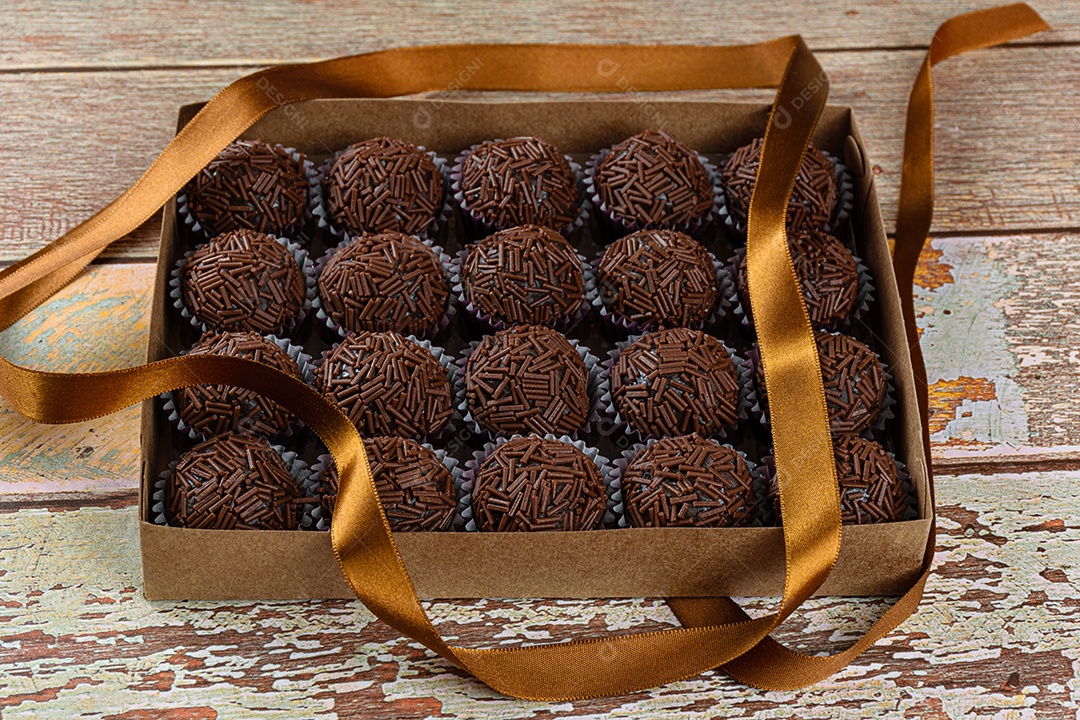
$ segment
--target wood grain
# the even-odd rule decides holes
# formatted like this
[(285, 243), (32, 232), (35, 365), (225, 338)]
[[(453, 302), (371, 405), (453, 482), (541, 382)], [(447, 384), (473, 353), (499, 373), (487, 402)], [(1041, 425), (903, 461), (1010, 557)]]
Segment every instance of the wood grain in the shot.
[[(257, 7), (236, 1), (206, 6), (166, 0), (149, 0), (137, 3), (113, 0), (89, 4), (68, 0), (44, 4), (20, 0), (4, 6), (5, 43), (0, 52), (0, 69), (276, 63), (336, 56), (400, 45), (464, 42), (537, 42), (740, 43), (801, 32), (814, 49), (925, 46), (938, 25), (950, 16), (999, 3), (994, 0), (907, 0), (900, 2), (850, 3), (834, 0), (780, 8), (768, 3), (741, 4), (737, 10), (717, 4), (621, 0), (599, 4), (563, 0), (517, 1), (475, 4), (415, 1), (332, 5), (281, 0), (259, 3)], [(1056, 29), (1030, 42), (1050, 43), (1080, 41), (1080, 9), (1068, 0), (1043, 0), (1032, 3)]]
[[(60, 73), (0, 75), (0, 99), (5, 105), (5, 123), (0, 124), (0, 150), (10, 170), (0, 177), (0, 262), (15, 260), (33, 251), (100, 208), (136, 180), (173, 135), (178, 105), (206, 99), (248, 68), (206, 70)], [(948, 61), (934, 73), (938, 96), (936, 232), (1049, 230), (1080, 227), (1080, 125), (1068, 109), (1080, 106), (1080, 47), (1001, 48)], [(854, 106), (873, 166), (887, 227), (894, 227), (906, 98), (923, 53), (916, 51), (834, 53), (821, 58), (832, 81), (831, 102)], [(156, 252), (157, 218), (110, 252), (107, 257), (131, 259), (152, 258)], [(681, 97), (771, 100), (770, 91), (683, 93)], [(1039, 138), (1038, 152), (1031, 138)]]
[[(839, 675), (805, 691), (764, 693), (750, 690), (713, 673), (621, 698), (556, 704), (526, 703), (499, 697), (372, 618), (357, 602), (149, 603), (141, 597), (134, 508), (28, 509), (0, 514), (0, 549), (5, 559), (0, 581), (0, 701), (4, 718), (69, 717), (75, 707), (91, 708), (95, 717), (151, 717), (201, 718), (224, 717), (432, 717), (569, 718), (611, 713), (647, 717), (777, 717), (859, 717), (1074, 717), (1080, 704), (1075, 636), (1080, 633), (1080, 526), (1080, 473), (953, 477), (938, 483), (941, 529), (937, 566), (920, 611)], [(456, 643), (478, 646), (530, 643), (670, 626), (673, 617), (658, 600), (610, 601), (472, 601), (431, 604), (438, 628)], [(784, 628), (781, 638), (805, 649), (834, 651), (843, 647), (881, 611), (877, 601), (852, 602), (834, 598), (814, 600)], [(751, 601), (757, 613), (773, 607), (769, 600)]]
[[(916, 301), (931, 385), (931, 426), (937, 470), (954, 471), (976, 465), (992, 472), (996, 463), (1072, 461), (1080, 457), (1080, 323), (1077, 313), (1080, 281), (1070, 270), (1080, 262), (1080, 233), (938, 238), (924, 252), (917, 279)], [(18, 362), (55, 370), (96, 370), (143, 362), (154, 268), (147, 263), (95, 265), (74, 284), (0, 338), (0, 354)], [(133, 408), (112, 419), (51, 428), (26, 421), (0, 401), (0, 435), (4, 445), (0, 497), (51, 497), (57, 494), (129, 491), (135, 488), (138, 464), (137, 413)], [(107, 322), (110, 334), (98, 333)]]
[[(111, 265), (94, 265), (55, 298), (0, 335), (0, 353), (8, 360), (37, 369), (61, 371), (97, 371), (145, 363), (150, 303), (155, 267), (149, 264)], [(36, 424), (17, 414), (4, 400), (0, 405), (0, 497), (35, 497), (63, 493), (131, 491), (137, 487), (140, 415), (137, 405), (115, 415), (84, 423), (56, 426)]]

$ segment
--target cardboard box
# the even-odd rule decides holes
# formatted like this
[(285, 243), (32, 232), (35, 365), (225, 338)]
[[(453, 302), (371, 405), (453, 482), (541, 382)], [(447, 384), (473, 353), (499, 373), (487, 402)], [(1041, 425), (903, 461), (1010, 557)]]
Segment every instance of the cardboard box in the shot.
[[(394, 538), (421, 597), (589, 597), (781, 595), (784, 578), (783, 540), (780, 528), (730, 529), (632, 529), (550, 533), (397, 533)], [(767, 105), (690, 101), (591, 100), (587, 101), (454, 101), (422, 99), (312, 101), (274, 112), (243, 134), (296, 147), (318, 161), (351, 143), (383, 134), (408, 139), (448, 157), (483, 139), (521, 135), (539, 135), (579, 159), (640, 131), (661, 126), (708, 156), (728, 152), (763, 133), (769, 110)], [(855, 183), (854, 215), (849, 238), (872, 272), (877, 292), (871, 316), (876, 347), (893, 374), (897, 404), (891, 426), (893, 452), (906, 463), (917, 497), (918, 519), (879, 525), (845, 526), (840, 557), (820, 595), (887, 595), (900, 593), (918, 574), (928, 532), (929, 483), (921, 446), (920, 418), (891, 260), (868, 160), (850, 108), (828, 106), (817, 128), (814, 143), (845, 160)], [(154, 482), (169, 461), (176, 434), (154, 400), (143, 404), (140, 523), (145, 595), (151, 599), (352, 598), (334, 559), (328, 533), (292, 531), (219, 531), (172, 528), (152, 524), (150, 508)], [(165, 207), (148, 352), (149, 362), (172, 356), (190, 329), (172, 308), (165, 289), (185, 229), (179, 225), (174, 201)], [(181, 108), (181, 127), (198, 111), (198, 105)]]

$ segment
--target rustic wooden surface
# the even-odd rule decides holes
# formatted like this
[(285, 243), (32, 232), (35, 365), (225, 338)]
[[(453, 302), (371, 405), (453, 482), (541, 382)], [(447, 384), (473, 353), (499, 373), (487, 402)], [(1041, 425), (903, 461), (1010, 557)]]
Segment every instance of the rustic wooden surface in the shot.
[[(1080, 707), (1080, 282), (1074, 269), (1080, 261), (1080, 7), (1067, 0), (1033, 3), (1057, 29), (1020, 45), (950, 61), (937, 70), (938, 211), (933, 241), (922, 257), (916, 299), (932, 388), (932, 425), (941, 527), (936, 569), (920, 611), (841, 674), (808, 691), (762, 694), (712, 674), (628, 697), (579, 703), (523, 703), (496, 696), (372, 619), (359, 603), (148, 603), (142, 596), (136, 528), (138, 411), (57, 429), (27, 423), (0, 401), (0, 712), (2, 718), (429, 717), (740, 716), (1077, 717)], [(16, 260), (75, 224), (133, 181), (170, 138), (178, 104), (206, 99), (224, 84), (254, 67), (404, 44), (459, 41), (740, 42), (802, 31), (833, 79), (832, 102), (854, 105), (873, 162), (888, 227), (894, 219), (905, 98), (932, 28), (952, 14), (992, 3), (973, 0), (798, 5), (752, 4), (503, 2), (480, 9), (448, 3), (367, 4), (357, 9), (291, 1), (204, 6), (162, 1), (8, 3), (0, 11), (0, 159), (0, 263)], [(37, 368), (94, 370), (138, 363), (145, 350), (156, 226), (148, 224), (44, 308), (0, 336), (0, 354)], [(476, 645), (527, 642), (668, 626), (673, 618), (659, 600), (433, 603), (440, 629), (457, 642)], [(783, 630), (782, 638), (815, 650), (839, 650), (880, 611), (879, 600), (816, 599)]]

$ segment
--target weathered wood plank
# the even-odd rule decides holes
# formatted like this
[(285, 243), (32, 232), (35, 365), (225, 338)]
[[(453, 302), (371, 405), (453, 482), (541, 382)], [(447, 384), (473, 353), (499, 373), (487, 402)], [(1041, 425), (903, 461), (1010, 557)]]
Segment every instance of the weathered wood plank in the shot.
[[(0, 149), (10, 170), (0, 178), (0, 262), (19, 259), (93, 213), (136, 180), (172, 136), (178, 105), (208, 98), (247, 69), (0, 75), (0, 98), (5, 106), (5, 122), (0, 128)], [(1015, 231), (1080, 227), (1080, 125), (1062, 116), (1080, 104), (1080, 47), (1004, 48), (948, 61), (935, 72), (938, 95), (937, 152), (937, 212), (934, 229), (941, 232)], [(915, 51), (834, 53), (821, 58), (832, 79), (832, 102), (854, 106), (872, 162), (888, 228), (893, 227), (898, 186), (905, 102), (923, 53)], [(145, 258), (155, 255), (157, 218), (108, 254), (112, 257)], [(683, 93), (679, 97), (744, 98), (766, 101), (772, 96), (767, 90), (747, 93)], [(1038, 137), (1040, 152), (1031, 144)]]
[[(559, 704), (525, 703), (499, 697), (376, 621), (357, 602), (150, 603), (141, 598), (135, 508), (87, 508), (63, 512), (29, 509), (0, 514), (0, 598), (0, 702), (5, 718), (68, 717), (74, 707), (92, 708), (95, 717), (145, 717), (143, 707), (171, 717), (294, 717), (299, 706), (306, 717), (583, 717), (609, 712), (641, 717), (774, 717), (781, 706), (785, 717), (956, 716), (1072, 717), (1080, 706), (1076, 637), (1080, 630), (1080, 473), (948, 477), (938, 484), (941, 530), (937, 564), (920, 611), (838, 676), (802, 692), (763, 693), (740, 686), (714, 673), (620, 698)], [(673, 618), (658, 600), (554, 602), (480, 600), (431, 604), (439, 629), (457, 643), (475, 646), (526, 643), (667, 627)], [(881, 610), (874, 600), (817, 599), (791, 621), (781, 638), (805, 649), (835, 651), (850, 642)], [(762, 611), (772, 603), (756, 600), (750, 604)]]
[[(151, 264), (95, 265), (49, 302), (0, 335), (0, 354), (14, 362), (34, 368), (61, 371), (95, 371), (135, 365), (144, 362), (149, 320), (150, 296), (155, 268)], [(5, 401), (0, 406), (0, 496), (38, 495), (89, 490), (96, 493), (132, 490), (137, 487), (139, 440), (139, 407), (129, 408), (112, 416), (84, 423), (56, 426), (35, 424), (18, 415)]]
[(1076, 233), (1029, 236), (935, 239), (924, 254), (917, 283), (916, 305), (921, 315), (922, 343), (927, 359), (934, 415), (931, 421), (936, 455), (946, 461), (963, 462), (978, 458), (1019, 459), (1032, 453), (1076, 457), (1080, 448), (1080, 384), (1077, 380), (1080, 339), (1076, 300), (1080, 293), (1080, 281), (1073, 270), (1078, 257)]
[[(934, 454), (940, 469), (1002, 462), (1075, 460), (1080, 457), (1080, 365), (1077, 360), (1080, 335), (1076, 299), (1080, 294), (1080, 280), (1069, 270), (1080, 262), (1080, 235), (1070, 233), (970, 238), (937, 238), (924, 254), (917, 280), (917, 300), (930, 381)], [(143, 359), (153, 268), (149, 263), (96, 265), (60, 296), (0, 337), (0, 353), (19, 362), (56, 370), (88, 370), (136, 364)], [(71, 426), (49, 427), (29, 423), (0, 402), (0, 435), (5, 445), (0, 495), (32, 497), (73, 492), (107, 492), (134, 489), (138, 466), (137, 413), (133, 408), (111, 419)], [(107, 321), (109, 334), (98, 334)]]
[[(114, 0), (89, 5), (72, 0), (43, 4), (20, 0), (4, 8), (5, 45), (0, 51), (0, 69), (184, 65), (286, 62), (348, 54), (398, 45), (464, 42), (568, 42), (723, 43), (751, 42), (801, 32), (814, 49), (926, 46), (936, 27), (949, 16), (996, 4), (996, 0), (881, 2), (855, 5), (835, 0), (780, 8), (768, 3), (743, 4), (736, 10), (718, 3), (635, 2), (627, 0), (597, 4), (558, 0), (436, 7), (416, 1), (334, 7), (329, 28), (326, 7), (287, 0), (260, 3), (258, 8), (236, 3), (205, 7), (163, 0), (136, 3)], [(1044, 0), (1033, 3), (1056, 30), (1030, 40), (1037, 43), (1080, 41), (1080, 11), (1068, 0)]]

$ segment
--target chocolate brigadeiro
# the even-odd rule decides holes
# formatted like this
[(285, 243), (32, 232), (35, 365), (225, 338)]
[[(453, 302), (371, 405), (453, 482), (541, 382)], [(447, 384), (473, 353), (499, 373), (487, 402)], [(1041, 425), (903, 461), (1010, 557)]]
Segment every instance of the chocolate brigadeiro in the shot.
[[(833, 438), (833, 446), (840, 492), (842, 523), (847, 525), (889, 522), (901, 520), (907, 507), (907, 496), (899, 470), (893, 457), (877, 442), (857, 435), (848, 434)], [(770, 479), (769, 497), (772, 501), (776, 525), (782, 525), (778, 485), (775, 470)], [(765, 464), (773, 464), (773, 459), (769, 458)]]
[[(881, 416), (889, 389), (889, 378), (877, 354), (859, 340), (841, 333), (816, 332), (815, 337), (819, 355), (831, 431), (835, 435), (863, 432), (872, 428)], [(767, 407), (763, 367), (755, 347), (753, 353), (755, 383), (763, 409)]]
[(564, 155), (551, 144), (534, 137), (516, 137), (511, 139), (486, 141), (475, 146), (459, 158), (456, 171), (459, 175), (459, 201), (467, 212), (481, 222), (498, 229), (503, 229), (526, 224), (538, 225), (564, 232), (572, 227), (580, 214), (580, 203), (576, 173)]
[(656, 228), (689, 229), (707, 218), (714, 207), (713, 185), (708, 172), (695, 151), (665, 131), (649, 130), (631, 137), (613, 146), (595, 166), (593, 184), (602, 209), (612, 220), (630, 229)]
[(364, 436), (386, 435), (419, 438), (440, 434), (453, 415), (453, 391), (447, 371), (431, 351), (417, 342), (396, 333), (359, 332), (346, 338), (327, 354), (317, 374), (317, 386), (323, 395), (338, 405)]
[[(835, 166), (825, 154), (811, 143), (807, 149), (803, 163), (797, 176), (788, 207), (787, 227), (794, 230), (810, 230), (828, 227), (839, 196)], [(758, 138), (734, 152), (721, 171), (721, 179), (727, 199), (727, 209), (731, 216), (740, 226), (745, 227), (750, 202), (759, 165), (763, 140)]]
[[(812, 325), (816, 327), (834, 327), (844, 323), (856, 309), (859, 290), (859, 276), (857, 263), (851, 252), (836, 238), (823, 231), (815, 230), (794, 234), (789, 240), (792, 259)], [(739, 253), (735, 262), (735, 280), (740, 303), (747, 318), (751, 318), (745, 253)]]
[(479, 242), (468, 251), (461, 270), (464, 299), (473, 306), (481, 318), (496, 326), (529, 323), (548, 325), (562, 325), (572, 322), (580, 313), (585, 295), (585, 282), (581, 260), (572, 247), (560, 234), (551, 229), (534, 225), (527, 225), (498, 232)]
[(251, 529), (270, 530), (297, 529), (301, 504), (306, 500), (281, 455), (264, 438), (238, 433), (224, 433), (196, 446), (184, 454), (173, 470), (166, 486), (166, 504), (169, 523), (179, 527), (210, 529)]
[(590, 411), (589, 372), (580, 354), (563, 335), (546, 327), (530, 325), (513, 327), (485, 337), (468, 357), (465, 374), (466, 397), (469, 410), (478, 424), (492, 433), (568, 434), (577, 431), (585, 424)]
[(362, 235), (335, 250), (318, 277), (319, 298), (322, 310), (342, 333), (364, 331), (393, 331), (409, 334), (425, 335), (435, 330), (446, 313), (450, 292), (450, 284), (439, 255), (417, 238), (394, 231)]
[[(186, 425), (205, 437), (221, 434), (228, 431), (241, 431), (274, 438), (285, 433), (296, 417), (260, 393), (240, 387), (223, 385), (199, 385), (179, 389), (174, 396), (179, 417)], [(234, 332), (230, 333), (205, 333), (190, 351), (189, 355), (211, 354), (238, 357), (263, 363), (301, 379), (301, 373), (296, 361), (272, 340), (251, 332)]]
[(661, 439), (639, 451), (622, 473), (621, 480), (626, 515), (632, 527), (734, 527), (747, 525), (754, 519), (756, 504), (752, 475), (747, 463), (736, 450), (696, 434)]
[(237, 230), (216, 237), (201, 246), (184, 262), (181, 272), (181, 298), (186, 309), (210, 330), (237, 330), (279, 335), (290, 332), (303, 316), (306, 296), (306, 284), (304, 272), (291, 252), (271, 236), (249, 230)]
[(285, 148), (259, 140), (240, 140), (230, 144), (188, 184), (186, 191), (190, 213), (208, 235), (215, 235), (237, 229), (247, 229), (277, 235), (289, 235), (299, 230), (304, 221), (309, 185), (303, 163)]
[(411, 143), (388, 137), (378, 137), (351, 145), (330, 164), (322, 181), (328, 213), (334, 225), (352, 235), (393, 231), (414, 235), (426, 235), (434, 229), (444, 206), (445, 193), (442, 174), (429, 153)]
[(531, 436), (514, 438), (498, 445), (480, 464), (475, 475), (471, 504), (478, 528), (481, 532), (576, 530), (591, 530), (600, 527), (606, 508), (606, 490), (601, 473), (595, 462), (571, 444), (556, 440)]
[(706, 436), (716, 435), (736, 424), (739, 418), (740, 392), (740, 376), (733, 359), (720, 340), (697, 330), (677, 328), (644, 334), (622, 350), (615, 361), (610, 380), (612, 402), (620, 417), (640, 435), (661, 437), (699, 433)]
[(712, 257), (698, 241), (680, 232), (669, 230), (643, 230), (616, 240), (607, 248), (597, 266), (597, 283), (600, 301), (616, 320), (641, 331), (699, 324), (707, 320), (717, 306), (720, 290)]
[[(452, 528), (457, 503), (453, 475), (432, 449), (411, 439), (396, 437), (376, 437), (363, 440), (367, 455), (381, 503), (393, 531), (446, 531)], [(338, 489), (338, 475), (334, 464), (327, 455), (320, 480), (324, 487), (320, 502), (320, 516), (329, 522), (334, 510)]]

